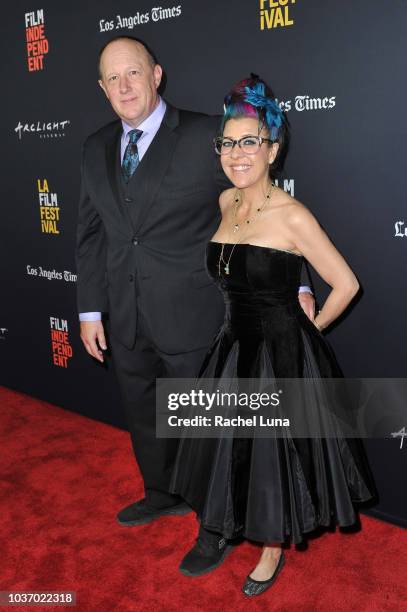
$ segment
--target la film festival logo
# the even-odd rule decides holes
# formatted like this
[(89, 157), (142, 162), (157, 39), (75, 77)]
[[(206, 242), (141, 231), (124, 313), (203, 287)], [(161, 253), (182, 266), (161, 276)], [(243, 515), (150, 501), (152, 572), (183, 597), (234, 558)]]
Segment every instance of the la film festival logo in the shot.
[(25, 13), (26, 40), (27, 50), (27, 54), (28, 70), (31, 72), (43, 70), (44, 66), (44, 56), (49, 52), (49, 44), (44, 31), (45, 25), (43, 8), (32, 12)]
[(112, 19), (99, 19), (99, 32), (107, 32), (116, 29), (132, 29), (137, 26), (149, 23), (150, 21), (154, 23), (178, 17), (180, 17), (182, 12), (182, 5), (178, 5), (176, 6), (164, 8), (160, 6), (151, 8), (150, 11), (144, 12), (137, 11), (134, 15), (126, 16), (117, 15)]
[(297, 0), (259, 0), (260, 14), (260, 30), (266, 30), (282, 27), (288, 27), (294, 25), (294, 20), (291, 14), (291, 6), (295, 4)]
[(40, 213), (41, 232), (48, 234), (60, 234), (58, 224), (60, 220), (60, 209), (58, 201), (58, 195), (54, 192), (50, 193), (47, 179), (37, 179), (38, 197)]
[(73, 357), (73, 351), (69, 339), (68, 324), (67, 320), (54, 317), (50, 317), (51, 344), (52, 348), (52, 359), (55, 366), (67, 368), (69, 362), (67, 361)]

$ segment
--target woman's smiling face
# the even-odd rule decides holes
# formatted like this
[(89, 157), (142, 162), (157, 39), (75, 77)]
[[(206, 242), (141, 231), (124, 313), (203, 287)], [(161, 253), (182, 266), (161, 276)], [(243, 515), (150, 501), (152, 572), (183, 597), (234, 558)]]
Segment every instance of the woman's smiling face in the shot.
[[(253, 186), (258, 183), (263, 183), (269, 172), (269, 166), (274, 160), (277, 154), (278, 148), (278, 143), (271, 144), (267, 141), (263, 143), (255, 154), (249, 154), (245, 152), (236, 144), (228, 154), (224, 154), (220, 155), (222, 167), (226, 175), (229, 179), (237, 188), (242, 189)], [(226, 123), (223, 132), (223, 138), (229, 138), (234, 140), (238, 140), (247, 136), (261, 136), (264, 138), (270, 138), (267, 129), (263, 127), (259, 135), (259, 119), (250, 117), (230, 118)]]

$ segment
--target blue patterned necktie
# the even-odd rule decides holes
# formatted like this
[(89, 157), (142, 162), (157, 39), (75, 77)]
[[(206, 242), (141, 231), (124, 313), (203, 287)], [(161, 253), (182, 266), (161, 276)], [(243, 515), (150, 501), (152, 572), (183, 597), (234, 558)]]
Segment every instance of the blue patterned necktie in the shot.
[(143, 132), (137, 129), (134, 129), (128, 132), (129, 137), (129, 141), (125, 150), (122, 163), (122, 172), (123, 178), (127, 184), (131, 177), (134, 173), (139, 163), (139, 156), (138, 152), (137, 143)]

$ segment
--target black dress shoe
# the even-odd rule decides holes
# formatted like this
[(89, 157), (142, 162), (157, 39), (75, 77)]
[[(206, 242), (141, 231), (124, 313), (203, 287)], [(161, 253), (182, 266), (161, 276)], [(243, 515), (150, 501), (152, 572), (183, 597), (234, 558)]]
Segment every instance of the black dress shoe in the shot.
[(163, 508), (156, 508), (149, 505), (146, 499), (142, 499), (122, 509), (117, 515), (117, 520), (120, 525), (131, 527), (132, 526), (147, 524), (162, 516), (183, 515), (191, 512), (191, 508), (184, 502), (171, 506)]
[(194, 546), (184, 557), (179, 567), (180, 572), (189, 577), (200, 576), (209, 572), (220, 566), (229, 553), (233, 550), (233, 546), (229, 544), (223, 536), (208, 531), (201, 527), (198, 537)]
[(248, 596), (253, 596), (261, 594), (271, 587), (284, 565), (285, 561), (285, 556), (282, 550), (278, 563), (272, 576), (267, 580), (263, 581), (259, 581), (255, 580), (248, 575), (244, 584), (242, 588), (243, 593)]

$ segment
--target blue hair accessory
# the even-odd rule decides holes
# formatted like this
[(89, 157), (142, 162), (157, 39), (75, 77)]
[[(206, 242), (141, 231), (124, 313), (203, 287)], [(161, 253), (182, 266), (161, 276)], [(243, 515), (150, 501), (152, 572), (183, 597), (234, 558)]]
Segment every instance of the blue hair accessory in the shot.
[(272, 99), (265, 95), (265, 88), (264, 84), (260, 82), (255, 85), (252, 89), (248, 86), (243, 87), (246, 93), (244, 100), (248, 103), (257, 108), (262, 108), (264, 109), (267, 126), (269, 128), (271, 137), (273, 140), (277, 138), (278, 130), (284, 122), (284, 115), (279, 105)]

